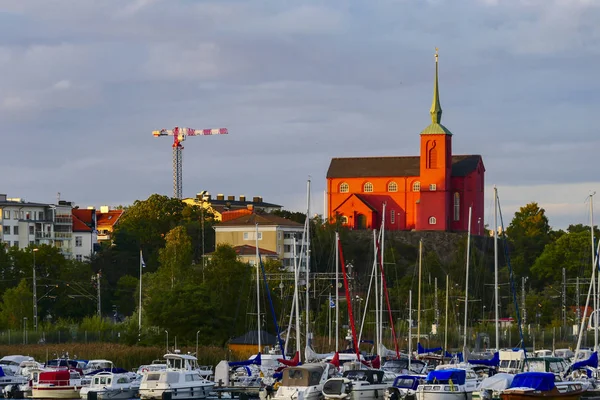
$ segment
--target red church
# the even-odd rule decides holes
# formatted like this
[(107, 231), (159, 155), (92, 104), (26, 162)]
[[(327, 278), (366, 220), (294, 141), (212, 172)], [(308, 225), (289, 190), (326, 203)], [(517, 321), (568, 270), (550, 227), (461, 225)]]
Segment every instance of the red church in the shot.
[(333, 158), (327, 173), (327, 201), (329, 218), (333, 221), (339, 219), (344, 224), (354, 229), (379, 229), (384, 218), (386, 230), (466, 231), (468, 227), (468, 211), (472, 209), (472, 234), (480, 234), (483, 230), (484, 194), (484, 180), (485, 170), (481, 155), (452, 155), (452, 133), (441, 123), (442, 111), (439, 99), (438, 80), (438, 56), (436, 51), (436, 63), (433, 100), (430, 112), (432, 121), (420, 134), (420, 156), (348, 158)]

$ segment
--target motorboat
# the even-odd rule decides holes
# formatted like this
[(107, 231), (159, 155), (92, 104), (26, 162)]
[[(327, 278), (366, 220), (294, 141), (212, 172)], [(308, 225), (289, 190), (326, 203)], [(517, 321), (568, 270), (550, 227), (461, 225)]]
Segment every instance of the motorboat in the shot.
[(469, 368), (461, 368), (451, 365), (446, 366), (441, 366), (427, 375), (426, 382), (417, 387), (416, 396), (416, 400), (471, 400), (473, 392), (476, 390), (479, 383), (475, 372)]
[(427, 372), (427, 365), (424, 361), (415, 359), (411, 359), (409, 368), (409, 362), (408, 358), (402, 357), (398, 359), (391, 359), (386, 361), (382, 367), (383, 370), (391, 372), (397, 375), (425, 375)]
[(164, 356), (167, 363), (166, 369), (158, 371), (149, 371), (144, 373), (140, 385), (139, 392), (141, 399), (160, 399), (164, 400), (193, 399), (199, 399), (206, 398), (212, 390), (214, 386), (214, 382), (204, 379), (197, 369), (197, 361), (196, 357), (188, 354), (170, 353)]
[(34, 361), (23, 361), (20, 365), (19, 371), (14, 377), (14, 382), (4, 387), (3, 392), (5, 398), (14, 398), (16, 399), (31, 398), (32, 394), (32, 385), (38, 381), (39, 373), (43, 371), (43, 365)]
[(532, 400), (536, 399), (555, 400), (576, 400), (580, 398), (585, 390), (580, 382), (567, 382), (555, 383), (555, 374), (547, 372), (523, 372), (515, 376), (509, 388), (503, 391), (500, 395), (500, 400)]
[(484, 400), (499, 399), (500, 397), (500, 393), (509, 388), (514, 378), (514, 374), (502, 373), (498, 373), (482, 380), (479, 386), (477, 391), (472, 394), (473, 399), (486, 399)]
[(99, 359), (95, 360), (89, 360), (83, 370), (84, 374), (88, 374), (95, 371), (102, 370), (110, 369), (114, 366), (113, 365), (112, 361), (101, 359)]
[(424, 375), (398, 375), (392, 385), (388, 387), (384, 393), (384, 398), (387, 400), (415, 400), (416, 391), (419, 385), (423, 382), (425, 382), (426, 376)]
[(511, 374), (515, 374), (523, 372), (525, 364), (525, 353), (522, 349), (514, 350), (499, 350), (499, 363), (498, 372)]
[(323, 386), (323, 395), (325, 399), (339, 399), (362, 400), (378, 399), (383, 396), (389, 384), (384, 381), (385, 372), (381, 370), (365, 369), (356, 369), (344, 371), (342, 377), (336, 377), (328, 379)]
[(32, 398), (37, 399), (76, 399), (80, 397), (80, 391), (82, 387), (82, 381), (80, 373), (75, 370), (61, 369), (39, 372), (38, 381), (32, 384)]
[(0, 367), (5, 375), (15, 375), (18, 373), (21, 363), (27, 361), (35, 361), (33, 357), (28, 356), (16, 355), (8, 355), (10, 356), (5, 356), (0, 359)]
[(316, 400), (321, 398), (324, 384), (329, 379), (339, 375), (337, 367), (330, 363), (310, 363), (284, 369), (281, 383), (271, 398), (273, 400)]
[(116, 373), (105, 371), (93, 375), (89, 386), (83, 387), (80, 392), (80, 397), (84, 400), (121, 400), (132, 399), (137, 395), (140, 383), (131, 379), (130, 375), (126, 373)]

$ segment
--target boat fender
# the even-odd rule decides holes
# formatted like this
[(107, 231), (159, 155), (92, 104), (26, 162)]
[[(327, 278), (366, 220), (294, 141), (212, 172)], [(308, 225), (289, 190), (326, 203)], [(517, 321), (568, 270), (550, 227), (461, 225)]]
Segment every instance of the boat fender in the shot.
[(577, 379), (579, 379), (581, 375), (579, 370), (576, 370), (572, 372), (572, 378)]
[(148, 372), (148, 368), (142, 368), (142, 373)]
[(449, 379), (448, 381), (450, 386), (450, 390), (453, 392), (455, 391), (454, 386), (452, 379)]

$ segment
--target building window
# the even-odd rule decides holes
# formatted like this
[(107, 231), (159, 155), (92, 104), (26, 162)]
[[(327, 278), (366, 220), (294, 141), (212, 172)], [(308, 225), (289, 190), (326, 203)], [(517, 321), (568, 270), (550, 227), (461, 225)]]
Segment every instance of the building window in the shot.
[(6, 225), (3, 227), (3, 231), (5, 235), (10, 235), (11, 233), (11, 231), (10, 226), (6, 226)]
[(459, 221), (460, 219), (460, 195), (457, 191), (454, 195), (454, 221)]
[(436, 223), (436, 218), (433, 216), (432, 215), (429, 219), (429, 224), (431, 225), (435, 225)]
[(19, 246), (19, 241), (14, 241), (13, 244), (13, 246), (18, 248)]
[(396, 192), (398, 191), (398, 187), (397, 183), (392, 181), (388, 183), (388, 192)]
[(82, 260), (82, 255), (78, 254), (76, 256), (76, 261), (77, 261), (81, 262)]
[(282, 233), (280, 230), (278, 233), (278, 239), (281, 240), (282, 238)]
[(40, 211), (38, 214), (39, 221), (40, 220), (44, 220), (44, 212)]
[(6, 219), (10, 219), (10, 210), (4, 210), (3, 213), (3, 218)]
[(30, 212), (26, 212), (25, 217), (25, 219), (30, 220)]
[(29, 226), (29, 233), (30, 235), (34, 235), (34, 226)]
[(243, 235), (243, 240), (249, 240), (249, 232), (244, 232)]
[(341, 216), (340, 219), (342, 224), (348, 224), (348, 217), (346, 216)]
[(280, 244), (278, 247), (278, 253), (281, 254), (282, 250), (281, 252), (282, 248)]
[(78, 247), (82, 247), (82, 237), (80, 236), (76, 236), (75, 239), (75, 246)]
[(291, 252), (292, 250), (292, 245), (284, 245), (284, 252), (287, 253)]
[(390, 222), (391, 224), (395, 224), (396, 217), (396, 213), (395, 210), (392, 209), (390, 212)]
[(436, 184), (430, 184), (429, 186), (429, 190), (432, 191), (436, 191), (437, 187), (436, 188)]
[(344, 182), (340, 184), (339, 189), (340, 193), (348, 193), (349, 191), (349, 184)]
[(415, 181), (413, 184), (412, 189), (413, 192), (419, 192), (420, 190), (420, 183), (419, 181)]
[(262, 232), (258, 232), (258, 240), (262, 240)]
[(19, 229), (18, 229), (19, 227), (18, 226), (14, 226), (13, 229), (13, 234), (18, 235), (19, 233)]
[[(20, 211), (20, 219), (24, 219), (24, 211)], [(15, 212), (16, 214), (16, 211)]]
[(363, 191), (367, 193), (373, 192), (373, 184), (370, 182), (366, 182), (363, 187)]

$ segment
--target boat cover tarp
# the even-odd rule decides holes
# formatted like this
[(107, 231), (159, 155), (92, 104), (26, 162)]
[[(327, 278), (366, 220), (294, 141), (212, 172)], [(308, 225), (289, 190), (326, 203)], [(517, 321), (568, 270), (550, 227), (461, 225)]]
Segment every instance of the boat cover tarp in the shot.
[(588, 359), (576, 362), (571, 365), (570, 370), (575, 370), (583, 368), (588, 367), (598, 368), (598, 354), (597, 352), (593, 352), (591, 356)]
[(232, 367), (244, 366), (253, 365), (261, 365), (261, 353), (259, 353), (253, 358), (248, 360), (242, 361), (233, 362), (229, 362), (229, 366)]
[(511, 385), (510, 388), (523, 388), (521, 387), (531, 388), (535, 390), (544, 391), (549, 391), (555, 387), (554, 379), (555, 381), (555, 376), (553, 373), (539, 372), (523, 372), (525, 373), (520, 373), (515, 376)]
[(278, 362), (286, 366), (295, 366), (299, 365), (300, 361), (300, 355), (298, 351), (294, 354), (296, 355), (290, 360), (286, 360), (282, 358), (277, 359)]
[(476, 365), (491, 366), (496, 367), (498, 366), (500, 361), (499, 358), (499, 352), (495, 352), (492, 358), (493, 359), (470, 359), (469, 358), (468, 363)]
[(501, 391), (509, 388), (512, 383), (514, 378), (514, 374), (502, 373), (497, 374), (486, 378), (482, 381), (480, 385), (480, 389), (484, 389), (496, 391)]
[(428, 384), (429, 383), (445, 383), (452, 379), (453, 384), (457, 384), (461, 385), (465, 383), (466, 375), (466, 371), (462, 369), (444, 369), (442, 370), (436, 370), (429, 372), (426, 379)]
[(397, 388), (402, 388), (416, 390), (419, 384), (419, 380), (420, 378), (419, 376), (407, 375), (400, 375), (396, 377), (394, 381), (393, 386)]
[(4, 377), (5, 375), (5, 374), (2, 368), (0, 366), (0, 377)]
[(442, 351), (442, 347), (428, 348), (424, 348), (418, 341), (417, 346), (417, 352), (418, 354), (431, 353)]
[(455, 354), (454, 355), (446, 351), (444, 357), (448, 358), (452, 358), (457, 357), (457, 358), (459, 362), (463, 362), (464, 361), (463, 357), (463, 353), (462, 352), (458, 352)]

